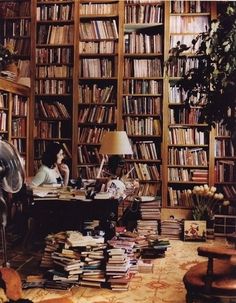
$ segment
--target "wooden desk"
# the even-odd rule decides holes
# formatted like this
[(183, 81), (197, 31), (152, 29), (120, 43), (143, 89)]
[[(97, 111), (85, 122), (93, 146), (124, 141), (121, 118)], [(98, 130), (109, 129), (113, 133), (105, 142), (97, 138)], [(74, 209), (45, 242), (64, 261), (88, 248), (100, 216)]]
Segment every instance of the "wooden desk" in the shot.
[(116, 199), (90, 200), (76, 200), (72, 198), (70, 199), (48, 198), (47, 197), (39, 198), (32, 197), (29, 203), (29, 208), (28, 212), (29, 220), (29, 230), (25, 240), (25, 245), (32, 239), (32, 235), (35, 234), (36, 229), (40, 231), (41, 236), (46, 236), (48, 233), (66, 230), (76, 230), (83, 231), (83, 222), (89, 220), (100, 220), (102, 224), (106, 225), (112, 217), (112, 220), (116, 221), (118, 216), (118, 208), (120, 200)]

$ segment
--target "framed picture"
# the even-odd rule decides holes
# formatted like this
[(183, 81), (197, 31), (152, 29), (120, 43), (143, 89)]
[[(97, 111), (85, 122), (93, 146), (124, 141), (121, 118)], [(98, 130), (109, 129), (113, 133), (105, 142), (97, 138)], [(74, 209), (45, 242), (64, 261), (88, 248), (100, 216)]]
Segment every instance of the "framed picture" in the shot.
[(206, 221), (184, 220), (184, 240), (187, 241), (206, 241)]

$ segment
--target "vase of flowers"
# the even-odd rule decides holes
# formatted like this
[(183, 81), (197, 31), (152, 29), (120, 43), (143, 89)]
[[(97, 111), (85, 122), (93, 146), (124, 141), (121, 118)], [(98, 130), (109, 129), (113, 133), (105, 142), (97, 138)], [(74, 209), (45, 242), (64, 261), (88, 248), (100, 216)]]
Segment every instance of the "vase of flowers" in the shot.
[(210, 187), (206, 184), (202, 186), (195, 186), (192, 190), (190, 189), (188, 190), (189, 200), (191, 203), (192, 209), (192, 213), (194, 220), (205, 220), (207, 225), (208, 233), (207, 231), (208, 236), (213, 234), (214, 236), (214, 216), (217, 211), (223, 206), (226, 206), (230, 204), (229, 201), (224, 200), (224, 196), (222, 193), (218, 193), (216, 192), (217, 190), (215, 186)]

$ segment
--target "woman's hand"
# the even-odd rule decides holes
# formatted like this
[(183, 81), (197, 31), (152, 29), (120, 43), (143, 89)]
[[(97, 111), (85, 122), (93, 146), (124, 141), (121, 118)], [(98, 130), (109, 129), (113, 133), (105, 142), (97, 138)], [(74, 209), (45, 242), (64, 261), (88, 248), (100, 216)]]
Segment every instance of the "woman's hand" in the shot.
[(70, 172), (69, 168), (67, 164), (61, 163), (63, 164), (58, 165), (58, 168), (60, 172), (64, 179), (64, 185), (67, 186), (69, 181), (69, 176)]

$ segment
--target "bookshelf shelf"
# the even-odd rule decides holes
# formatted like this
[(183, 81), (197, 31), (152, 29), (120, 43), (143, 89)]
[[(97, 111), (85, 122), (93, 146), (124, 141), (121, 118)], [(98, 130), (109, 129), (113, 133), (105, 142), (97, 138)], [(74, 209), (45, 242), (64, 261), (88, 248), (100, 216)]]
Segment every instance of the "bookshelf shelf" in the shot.
[(27, 87), (16, 83), (12, 81), (0, 78), (0, 109), (1, 107), (0, 116), (0, 132), (3, 139), (8, 141), (14, 145), (18, 150), (20, 155), (25, 161), (26, 165), (25, 169), (28, 174), (29, 169), (28, 165), (29, 161), (29, 149), (27, 137), (29, 118), (28, 119), (29, 103), (30, 89)]

